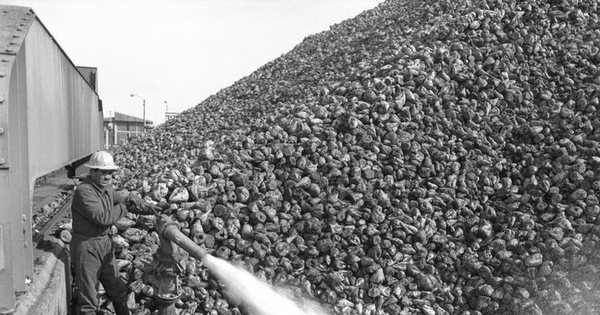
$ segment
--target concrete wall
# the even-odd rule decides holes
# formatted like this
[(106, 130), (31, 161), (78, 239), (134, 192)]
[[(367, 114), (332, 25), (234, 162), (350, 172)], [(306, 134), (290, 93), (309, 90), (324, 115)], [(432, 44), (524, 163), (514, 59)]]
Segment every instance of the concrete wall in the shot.
[(70, 314), (70, 306), (68, 302), (71, 300), (70, 288), (66, 285), (71, 282), (68, 251), (62, 247), (60, 243), (53, 243), (50, 248), (45, 251), (35, 263), (34, 271), (36, 274), (35, 281), (31, 283), (31, 287), (24, 296), (20, 298), (14, 314), (17, 315), (61, 315)]

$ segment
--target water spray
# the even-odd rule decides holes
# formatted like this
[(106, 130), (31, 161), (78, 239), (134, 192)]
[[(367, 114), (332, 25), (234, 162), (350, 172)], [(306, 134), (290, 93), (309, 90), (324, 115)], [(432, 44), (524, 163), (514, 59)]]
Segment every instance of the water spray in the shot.
[(182, 294), (177, 281), (177, 274), (181, 272), (180, 264), (184, 257), (178, 249), (182, 249), (190, 255), (203, 263), (225, 286), (229, 297), (237, 302), (242, 303), (257, 315), (277, 315), (281, 314), (296, 315), (326, 315), (319, 307), (313, 306), (302, 309), (292, 300), (279, 293), (270, 285), (259, 280), (250, 273), (223, 260), (208, 254), (207, 250), (199, 246), (180, 231), (177, 223), (172, 220), (165, 214), (158, 216), (157, 231), (160, 237), (160, 246), (156, 256), (157, 260), (154, 270), (153, 285), (155, 289), (155, 296), (159, 304), (158, 315), (176, 315), (175, 303)]

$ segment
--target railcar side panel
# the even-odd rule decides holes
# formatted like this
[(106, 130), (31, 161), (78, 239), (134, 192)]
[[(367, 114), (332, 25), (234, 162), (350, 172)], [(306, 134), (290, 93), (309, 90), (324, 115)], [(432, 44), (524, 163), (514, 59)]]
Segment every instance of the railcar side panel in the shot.
[(12, 313), (15, 301), (15, 292), (27, 290), (27, 281), (33, 281), (32, 202), (35, 180), (40, 177), (80, 160), (102, 148), (103, 136), (102, 126), (103, 116), (98, 96), (30, 8), (0, 5), (0, 60), (0, 247), (0, 313)]
[(78, 71), (72, 64), (42, 25), (37, 20), (32, 24), (24, 45), (27, 52), (27, 91), (28, 102), (30, 107), (28, 119), (29, 124), (30, 158), (30, 170), (34, 178), (47, 174), (102, 148), (102, 122), (103, 116), (98, 107), (98, 97)]

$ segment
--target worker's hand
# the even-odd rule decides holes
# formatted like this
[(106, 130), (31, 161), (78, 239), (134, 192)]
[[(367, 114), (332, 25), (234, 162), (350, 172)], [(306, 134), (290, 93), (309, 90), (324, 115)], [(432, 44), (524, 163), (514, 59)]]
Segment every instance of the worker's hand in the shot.
[(143, 211), (150, 215), (156, 215), (156, 216), (160, 215), (160, 211), (162, 211), (162, 209), (161, 207), (144, 202), (142, 206)]
[(146, 202), (142, 202), (140, 206), (136, 208), (135, 212), (131, 212), (136, 214), (145, 215), (155, 215), (157, 216), (161, 213), (158, 211), (163, 210), (159, 207), (157, 207)]
[(144, 215), (159, 215), (159, 211), (163, 208), (151, 204), (136, 196), (130, 195), (130, 196), (125, 204), (127, 209), (130, 213)]

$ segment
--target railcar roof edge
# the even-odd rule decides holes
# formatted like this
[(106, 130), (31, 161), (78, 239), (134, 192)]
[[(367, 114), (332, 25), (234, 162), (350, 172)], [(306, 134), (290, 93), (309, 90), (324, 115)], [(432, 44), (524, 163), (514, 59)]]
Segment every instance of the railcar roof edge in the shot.
[(14, 6), (0, 5), (0, 54), (5, 55), (16, 55), (19, 51), (28, 31), (32, 24), (36, 16), (32, 9), (28, 7)]
[[(0, 72), (8, 73), (12, 67), (12, 59), (1, 56), (16, 56), (20, 50), (23, 44), (29, 30), (36, 19), (49, 35), (65, 57), (76, 70), (77, 66), (60, 45), (49, 30), (35, 13), (31, 7), (3, 5), (0, 4)], [(8, 68), (6, 62), (11, 61)], [(87, 80), (86, 80), (92, 89), (94, 89)], [(1, 68), (7, 68), (4, 70)], [(80, 73), (82, 77), (84, 76)]]

